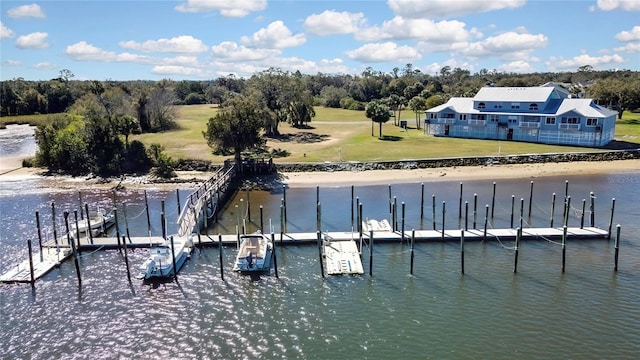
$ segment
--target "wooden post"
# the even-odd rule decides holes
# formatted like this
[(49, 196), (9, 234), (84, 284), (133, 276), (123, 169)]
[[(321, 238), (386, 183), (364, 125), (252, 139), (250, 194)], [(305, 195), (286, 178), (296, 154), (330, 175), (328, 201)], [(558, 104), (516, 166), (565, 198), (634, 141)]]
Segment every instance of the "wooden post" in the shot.
[(519, 224), (520, 222), (520, 227), (522, 230), (523, 226), (523, 221), (524, 215), (523, 217), (524, 211), (524, 200), (522, 197), (520, 200), (521, 204), (520, 213), (520, 219)]
[(53, 233), (54, 241), (57, 248), (58, 246), (58, 239), (57, 232), (56, 219), (55, 208), (55, 204), (53, 201), (51, 204), (52, 214), (52, 219)]
[(388, 184), (388, 191), (389, 207), (390, 219), (391, 219), (393, 215), (392, 208), (392, 195), (391, 184)]
[(320, 202), (320, 190), (319, 186), (316, 186), (316, 204)]
[(369, 262), (369, 275), (372, 276), (373, 262), (373, 247), (374, 241), (373, 230), (370, 230), (369, 237)]
[(280, 206), (280, 240), (282, 243), (284, 234), (283, 218), (284, 208), (282, 204)]
[(31, 249), (32, 244), (30, 239), (27, 239), (28, 252), (29, 258), (30, 278), (30, 284), (33, 286), (35, 282), (34, 271), (33, 260), (32, 251), (32, 247)]
[(496, 182), (493, 182), (492, 202), (491, 205), (491, 219), (495, 218), (494, 217), (495, 198), (496, 194)]
[(487, 234), (487, 230), (489, 211), (489, 207), (488, 203), (485, 207), (485, 213), (484, 224), (483, 241), (486, 241)]
[(410, 249), (411, 247), (410, 254), (410, 275), (413, 275), (414, 271), (414, 253), (415, 233), (415, 229), (412, 229), (411, 242)]
[(517, 270), (519, 251), (519, 246), (521, 238), (522, 230), (522, 228), (517, 228), (516, 230), (516, 234), (514, 260), (514, 268), (513, 272), (517, 274)]
[(275, 274), (276, 278), (279, 278), (278, 270), (276, 252), (275, 235), (272, 231), (271, 233), (272, 251), (272, 253), (274, 265)]
[(316, 221), (317, 231), (320, 232), (321, 232), (321, 205), (318, 201), (316, 208)]
[(512, 228), (513, 230), (514, 224), (514, 211), (515, 199), (515, 195), (512, 195), (511, 200), (511, 209), (510, 224), (510, 228)]
[(581, 216), (580, 229), (583, 229), (584, 227), (584, 219), (586, 207), (586, 199), (582, 199), (582, 211)]
[(397, 202), (397, 198), (395, 195), (393, 198), (394, 202), (393, 207), (393, 218), (394, 220), (392, 225), (395, 232), (396, 231), (398, 230), (398, 218), (397, 214), (398, 210)]
[(72, 241), (77, 241), (78, 249), (79, 252), (80, 250), (80, 231), (78, 221), (78, 212), (74, 210), (74, 216), (75, 226), (76, 230), (75, 239), (72, 238)]
[(462, 217), (462, 207), (463, 199), (462, 201), (463, 195), (463, 182), (460, 182), (460, 187), (459, 204), (459, 219), (463, 218)]
[(590, 225), (591, 227), (595, 227), (595, 197), (593, 192), (590, 192)]
[(87, 224), (87, 238), (88, 238), (90, 243), (93, 244), (93, 237), (91, 223), (89, 212), (88, 204), (85, 204), (85, 209), (87, 216), (86, 220)]
[(565, 225), (563, 226), (562, 245), (562, 270), (563, 274), (565, 272), (566, 252), (566, 246), (567, 230), (567, 226)]
[(618, 270), (619, 248), (619, 244), (620, 240), (621, 227), (619, 223), (616, 227), (616, 235), (614, 249), (614, 271), (617, 272)]
[(477, 193), (474, 193), (473, 213), (473, 229), (475, 229), (477, 228), (476, 224), (477, 218)]
[(247, 205), (247, 218), (250, 223), (251, 221), (251, 208), (250, 193), (250, 189), (248, 188), (246, 189)]
[(530, 191), (528, 212), (528, 216), (529, 218), (531, 217), (532, 207), (533, 195), (534, 181), (531, 181), (530, 184)]
[(221, 280), (224, 281), (224, 272), (223, 255), (223, 251), (222, 236), (220, 233), (218, 236), (219, 260), (220, 272)]
[(360, 235), (361, 238), (362, 232), (362, 220), (360, 210), (360, 202), (359, 197), (356, 197), (356, 225), (357, 231)]
[(564, 222), (564, 226), (568, 226), (569, 212), (570, 214), (571, 204), (571, 196), (568, 196), (566, 199), (566, 210)]
[(467, 230), (468, 230), (468, 222), (469, 206), (468, 201), (466, 201), (464, 202), (465, 206), (465, 217), (464, 219), (465, 223), (464, 229)]
[(123, 235), (123, 241), (124, 255), (125, 263), (127, 274), (127, 278), (129, 282), (131, 282), (130, 267), (129, 269), (128, 255), (126, 241), (125, 237)]
[(178, 218), (181, 212), (181, 204), (179, 190), (180, 189), (176, 189), (177, 208), (177, 210)]
[(556, 197), (556, 193), (553, 193), (552, 196), (552, 202), (550, 220), (550, 227), (553, 228), (554, 224), (554, 217), (555, 207)]
[(569, 195), (568, 196), (569, 181), (567, 180), (565, 180), (565, 200)]
[(615, 205), (615, 198), (612, 198), (612, 201), (610, 213), (610, 217), (608, 229), (608, 239), (611, 239), (612, 227), (614, 213)]
[[(82, 195), (81, 191), (78, 191), (79, 200), (79, 204), (81, 209), (80, 216), (81, 220), (84, 220), (84, 215), (82, 207), (83, 202), (82, 201)], [(87, 217), (89, 217), (88, 211), (87, 213)]]
[(171, 245), (172, 259), (172, 265), (174, 278), (177, 278), (177, 269), (178, 271), (176, 264), (175, 255), (174, 238), (172, 235), (170, 238)]
[(148, 235), (150, 238), (152, 234), (151, 227), (150, 212), (148, 202), (147, 192), (148, 191), (144, 190), (144, 195), (145, 207), (147, 222), (148, 231)]
[[(264, 233), (263, 222), (263, 206), (261, 205), (259, 206), (260, 216), (260, 229), (262, 233)], [(270, 231), (272, 230), (270, 229), (269, 229)]]
[(353, 185), (351, 185), (351, 228), (353, 232), (354, 226), (354, 196), (355, 194)]
[(163, 199), (161, 202), (161, 225), (162, 233), (161, 231), (162, 237), (165, 241), (167, 238), (165, 223), (165, 202)]
[(446, 230), (445, 223), (446, 205), (445, 201), (443, 201), (442, 206), (442, 241), (446, 240), (445, 239), (445, 228)]
[(436, 230), (436, 198), (434, 193), (432, 196), (432, 224), (433, 230)]
[(461, 272), (463, 275), (465, 271), (464, 266), (464, 229), (461, 229), (460, 245), (461, 257)]
[(129, 241), (131, 241), (128, 223), (128, 218), (126, 208), (127, 210), (127, 205), (126, 201), (124, 202), (123, 203), (123, 214), (125, 221), (125, 232)]
[(43, 262), (42, 242), (42, 236), (40, 222), (39, 212), (37, 210), (35, 213), (36, 217), (36, 221), (38, 238), (40, 255), (40, 262)]
[(401, 204), (401, 242), (404, 243), (405, 237), (405, 204), (403, 201)]
[(68, 219), (69, 213), (65, 211), (64, 214), (64, 218), (67, 236), (67, 239), (71, 246), (72, 250), (72, 255), (73, 253), (75, 267), (78, 279), (78, 285), (81, 286), (81, 277), (77, 254), (75, 244), (75, 242), (71, 240), (69, 228), (69, 223)]
[(420, 215), (420, 219), (423, 219), (424, 215), (424, 183), (421, 183), (421, 198)]
[(321, 273), (323, 279), (325, 276), (323, 259), (322, 246), (322, 242), (320, 230), (316, 232), (317, 236), (317, 241), (319, 254), (319, 258)]
[(120, 251), (120, 238), (119, 225), (118, 218), (117, 209), (114, 209), (114, 215), (116, 231), (116, 236), (118, 240), (118, 248)]
[(363, 211), (362, 213), (363, 205), (364, 204), (360, 203), (358, 205), (358, 216), (360, 220), (359, 225), (359, 237), (362, 238), (363, 236), (362, 217)]
[(286, 232), (287, 226), (287, 211), (286, 192), (286, 185), (283, 185), (283, 218), (284, 232)]

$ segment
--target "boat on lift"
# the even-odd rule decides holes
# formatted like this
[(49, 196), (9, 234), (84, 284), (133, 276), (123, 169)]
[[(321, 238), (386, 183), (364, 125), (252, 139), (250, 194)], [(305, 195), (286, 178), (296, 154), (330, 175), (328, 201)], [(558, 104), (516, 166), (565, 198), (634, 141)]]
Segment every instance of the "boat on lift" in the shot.
[(271, 239), (258, 231), (257, 233), (241, 235), (238, 250), (233, 268), (233, 271), (244, 273), (262, 273), (269, 272), (272, 265), (273, 251), (273, 245)]
[(166, 279), (173, 278), (179, 271), (191, 254), (193, 246), (193, 238), (191, 234), (187, 236), (176, 236), (164, 241), (164, 243), (150, 247), (150, 255), (140, 267), (138, 277), (145, 280), (156, 279)]
[(75, 222), (71, 224), (71, 235), (75, 236), (78, 231), (81, 236), (88, 236), (87, 231), (90, 227), (92, 236), (98, 236), (107, 232), (105, 231), (115, 224), (115, 215), (114, 211), (107, 212), (99, 207), (96, 212), (91, 212), (83, 219), (79, 219), (78, 222), (77, 229)]

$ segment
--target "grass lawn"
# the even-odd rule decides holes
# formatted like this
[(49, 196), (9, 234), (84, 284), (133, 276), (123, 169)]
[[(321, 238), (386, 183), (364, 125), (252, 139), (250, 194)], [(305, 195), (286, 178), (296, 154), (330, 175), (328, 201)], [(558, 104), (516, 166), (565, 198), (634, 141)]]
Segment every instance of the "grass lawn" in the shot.
[[(410, 128), (405, 130), (393, 125), (393, 117), (382, 128), (383, 139), (379, 138), (379, 124), (374, 124), (372, 137), (372, 122), (364, 116), (364, 112), (320, 107), (315, 107), (316, 116), (307, 129), (298, 129), (284, 123), (279, 126), (281, 138), (268, 138), (267, 148), (287, 151), (290, 156), (274, 159), (277, 162), (304, 162), (375, 161), (419, 159), (438, 157), (455, 157), (570, 152), (590, 152), (592, 148), (549, 145), (508, 141), (464, 139), (441, 137), (435, 137), (415, 128), (415, 114), (411, 111), (403, 111), (401, 118), (407, 121)], [(167, 154), (175, 159), (190, 159), (209, 160), (215, 163), (220, 163), (230, 157), (214, 156), (201, 133), (206, 130), (207, 121), (216, 114), (218, 108), (208, 105), (178, 106), (178, 129), (166, 132), (131, 136), (130, 140), (137, 139), (148, 145), (155, 143), (163, 145)], [(640, 147), (640, 112), (626, 111), (622, 119), (616, 122), (616, 141), (623, 145), (636, 144)], [(0, 117), (0, 128), (3, 124), (18, 123), (36, 124), (47, 120), (47, 115), (32, 115), (34, 116)]]

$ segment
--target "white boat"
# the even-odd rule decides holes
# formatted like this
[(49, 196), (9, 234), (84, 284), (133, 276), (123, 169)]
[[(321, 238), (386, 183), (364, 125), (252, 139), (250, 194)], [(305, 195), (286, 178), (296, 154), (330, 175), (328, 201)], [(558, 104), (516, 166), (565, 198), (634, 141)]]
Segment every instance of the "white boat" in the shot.
[(150, 257), (139, 267), (139, 278), (146, 280), (151, 279), (164, 279), (174, 277), (184, 264), (188, 257), (190, 256), (193, 245), (192, 235), (180, 237), (173, 237), (173, 247), (174, 251), (172, 254), (172, 247), (171, 240), (166, 240), (163, 244), (150, 247)]
[(270, 239), (259, 232), (258, 233), (241, 235), (239, 248), (234, 265), (233, 270), (242, 273), (252, 273), (269, 272), (271, 267), (273, 254), (273, 245)]
[(87, 230), (90, 226), (92, 236), (97, 236), (105, 232), (110, 227), (115, 224), (115, 215), (113, 211), (107, 213), (107, 212), (102, 209), (99, 209), (95, 212), (91, 213), (83, 219), (78, 219), (78, 226), (76, 231), (76, 225), (74, 221), (71, 225), (71, 235), (75, 236), (78, 231), (81, 236), (88, 236)]

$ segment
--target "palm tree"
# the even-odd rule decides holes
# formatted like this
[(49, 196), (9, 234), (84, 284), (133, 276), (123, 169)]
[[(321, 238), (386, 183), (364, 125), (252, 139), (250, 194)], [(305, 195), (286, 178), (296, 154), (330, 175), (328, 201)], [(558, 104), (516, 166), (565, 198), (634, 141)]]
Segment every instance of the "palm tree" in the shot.
[(387, 122), (390, 117), (390, 111), (389, 107), (379, 100), (373, 100), (366, 105), (365, 110), (366, 117), (372, 119), (372, 126), (374, 122), (379, 123), (379, 138), (382, 139), (382, 124)]

